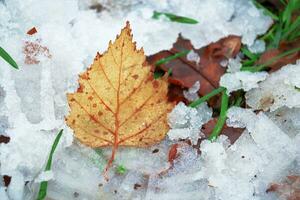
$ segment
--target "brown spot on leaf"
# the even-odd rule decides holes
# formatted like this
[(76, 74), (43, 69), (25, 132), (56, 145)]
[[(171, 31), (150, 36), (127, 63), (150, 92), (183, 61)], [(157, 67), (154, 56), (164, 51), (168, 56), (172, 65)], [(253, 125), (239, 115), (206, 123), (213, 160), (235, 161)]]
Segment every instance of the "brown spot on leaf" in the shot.
[(136, 74), (132, 76), (135, 80), (137, 80), (139, 76)]

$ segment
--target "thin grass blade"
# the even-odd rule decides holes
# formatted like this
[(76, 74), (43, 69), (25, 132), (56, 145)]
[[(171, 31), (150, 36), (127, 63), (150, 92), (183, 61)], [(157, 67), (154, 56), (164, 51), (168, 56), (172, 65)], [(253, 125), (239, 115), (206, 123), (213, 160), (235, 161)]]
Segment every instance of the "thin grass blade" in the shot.
[[(53, 155), (58, 144), (63, 132), (63, 128), (58, 134), (56, 137), (52, 146), (51, 149), (48, 159), (45, 169), (45, 171), (47, 171), (51, 170), (52, 161), (53, 157)], [(42, 200), (46, 197), (47, 193), (48, 181), (44, 181), (42, 182), (41, 182), (39, 191), (38, 195), (37, 200)]]
[(0, 48), (0, 57), (1, 57), (14, 68), (16, 69), (20, 69), (19, 68), (17, 64), (11, 56), (1, 47)]

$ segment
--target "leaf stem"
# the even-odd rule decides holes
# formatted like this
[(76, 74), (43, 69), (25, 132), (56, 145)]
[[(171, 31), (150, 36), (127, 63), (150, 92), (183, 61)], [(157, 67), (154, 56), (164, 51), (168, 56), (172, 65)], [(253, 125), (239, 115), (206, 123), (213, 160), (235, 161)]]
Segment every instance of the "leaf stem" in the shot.
[(212, 97), (226, 90), (226, 88), (222, 87), (220, 87), (212, 91), (206, 95), (196, 100), (189, 104), (189, 107), (193, 107), (194, 108), (198, 106), (204, 102), (208, 100)]
[(215, 141), (219, 134), (220, 134), (225, 123), (227, 111), (228, 109), (228, 105), (229, 97), (226, 92), (226, 89), (222, 91), (221, 108), (220, 115), (216, 124), (216, 125), (213, 130), (208, 139), (213, 142), (214, 141)]
[[(45, 171), (47, 171), (51, 170), (52, 161), (54, 152), (58, 144), (63, 132), (63, 129), (61, 129), (56, 137), (52, 146), (51, 149), (48, 160), (46, 166)], [(41, 182), (39, 191), (38, 195), (37, 200), (42, 200), (46, 197), (48, 184), (48, 181), (44, 181), (42, 182)]]

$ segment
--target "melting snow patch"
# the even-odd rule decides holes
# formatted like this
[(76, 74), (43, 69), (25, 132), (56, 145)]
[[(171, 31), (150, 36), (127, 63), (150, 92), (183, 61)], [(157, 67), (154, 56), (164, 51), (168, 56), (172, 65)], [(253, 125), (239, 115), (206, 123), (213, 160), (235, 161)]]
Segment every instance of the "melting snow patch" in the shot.
[(184, 96), (187, 100), (192, 101), (193, 101), (199, 98), (198, 93), (198, 92), (200, 88), (200, 82), (198, 81), (196, 81), (193, 86), (186, 91), (185, 89), (183, 92)]
[(226, 88), (227, 88), (227, 90), (228, 94), (232, 92), (237, 90), (242, 89), (245, 91), (248, 91), (253, 88), (257, 88), (258, 86), (258, 82), (265, 80), (268, 75), (268, 73), (266, 72), (254, 72), (256, 73), (248, 72), (236, 72), (234, 73), (227, 73), (222, 76), (220, 81), (220, 85)]
[(44, 181), (48, 181), (54, 178), (54, 176), (53, 171), (49, 170), (50, 171), (43, 171), (35, 180), (35, 182), (39, 183)]
[(263, 82), (259, 83), (259, 87), (250, 91), (246, 93), (246, 101), (248, 105), (255, 109), (261, 109), (265, 111), (269, 110), (273, 111), (283, 106), (291, 108), (296, 107), (300, 107), (300, 90), (299, 92), (300, 84), (300, 63), (298, 60), (298, 63), (294, 65), (290, 64), (273, 73)]
[(187, 55), (186, 57), (188, 61), (194, 62), (198, 65), (200, 62), (200, 58), (199, 54), (198, 54), (193, 50), (191, 50)]
[(232, 73), (240, 71), (241, 66), (243, 65), (241, 63), (241, 59), (238, 55), (237, 57), (233, 59), (234, 58), (229, 58), (228, 63), (228, 67), (227, 72), (231, 72)]
[(212, 110), (208, 107), (206, 103), (201, 104), (199, 107), (195, 108), (187, 107), (184, 103), (180, 102), (180, 103), (176, 105), (176, 106), (168, 116), (170, 128), (171, 128), (167, 134), (169, 138), (169, 139), (173, 140), (186, 139), (190, 139), (193, 144), (196, 144), (198, 139), (201, 137), (200, 130), (203, 124), (205, 123), (211, 118), (212, 114)]

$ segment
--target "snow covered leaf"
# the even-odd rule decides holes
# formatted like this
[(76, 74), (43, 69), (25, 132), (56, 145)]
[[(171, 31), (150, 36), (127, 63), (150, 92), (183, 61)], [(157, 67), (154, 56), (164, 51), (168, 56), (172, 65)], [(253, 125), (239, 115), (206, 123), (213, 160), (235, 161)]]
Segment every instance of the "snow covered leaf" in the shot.
[(185, 39), (180, 36), (174, 44), (172, 49), (168, 50), (161, 51), (147, 58), (150, 63), (153, 64), (159, 60), (166, 57), (171, 56), (179, 52), (186, 50), (192, 50), (199, 55), (195, 61), (191, 60), (188, 56), (183, 56), (173, 60), (165, 64), (160, 65), (160, 68), (166, 72), (170, 69), (172, 69), (172, 76), (169, 77), (168, 81), (173, 84), (185, 88), (191, 88), (198, 80), (201, 86), (199, 92), (201, 96), (205, 95), (213, 90), (219, 86), (219, 81), (221, 76), (225, 73), (226, 69), (219, 64), (223, 61), (236, 56), (240, 49), (241, 45), (241, 41), (240, 37), (236, 36), (229, 36), (209, 45), (197, 50), (193, 46), (189, 40)]
[(168, 130), (167, 117), (167, 113), (173, 108), (173, 103), (168, 103), (167, 98), (168, 83), (165, 79), (155, 80), (146, 61), (143, 49), (137, 50), (135, 44), (132, 39), (130, 26), (128, 22), (126, 26), (122, 31), (113, 44), (110, 42), (108, 49), (103, 55), (97, 54), (94, 62), (89, 69), (80, 75), (79, 82), (80, 88), (74, 93), (68, 94), (67, 98), (71, 109), (69, 116), (66, 119), (67, 123), (74, 131), (77, 138), (83, 143), (89, 146), (94, 147), (113, 146), (112, 154), (106, 169), (110, 166), (114, 158), (118, 146), (130, 146), (145, 147), (161, 141), (165, 136)]

